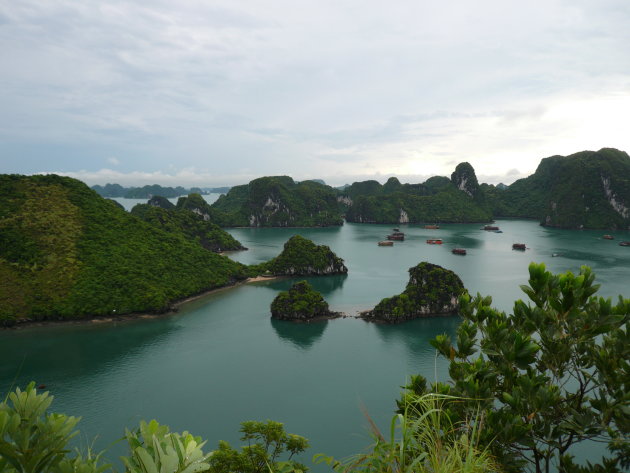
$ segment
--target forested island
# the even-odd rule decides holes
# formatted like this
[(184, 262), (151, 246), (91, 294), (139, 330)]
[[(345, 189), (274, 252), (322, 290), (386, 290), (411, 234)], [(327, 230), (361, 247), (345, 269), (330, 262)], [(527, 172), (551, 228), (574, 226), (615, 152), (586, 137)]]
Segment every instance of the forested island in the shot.
[(473, 166), (466, 162), (458, 164), (450, 176), (434, 176), (422, 183), (403, 184), (394, 176), (384, 184), (370, 180), (334, 188), (317, 179), (297, 182), (288, 176), (270, 176), (258, 178), (244, 185), (234, 186), (210, 206), (198, 195), (208, 190), (225, 191), (229, 188), (211, 189), (162, 188), (156, 185), (128, 190), (116, 184), (92, 187), (105, 197), (117, 196), (154, 198), (158, 196), (169, 198), (186, 194), (188, 198), (176, 204), (204, 215), (206, 219), (221, 227), (318, 227), (342, 225), (344, 220), (355, 223), (414, 224), (489, 222), (496, 218), (525, 218), (538, 220), (542, 225), (563, 228), (630, 229), (630, 157), (624, 152), (609, 147), (596, 151), (585, 151), (566, 156), (554, 156), (543, 159), (534, 174), (508, 186), (479, 183)]
[(347, 271), (342, 260), (327, 247), (319, 246), (301, 237), (293, 237), (278, 256), (266, 264), (247, 266), (220, 255), (218, 251), (243, 248), (240, 243), (196, 210), (196, 203), (206, 203), (198, 194), (182, 199), (177, 207), (168, 209), (149, 204), (137, 206), (132, 213), (126, 212), (112, 201), (101, 197), (79, 180), (53, 175), (22, 176), (16, 175), (0, 175), (0, 317), (0, 325), (9, 325), (27, 320), (59, 320), (78, 319), (90, 316), (119, 315), (142, 312), (160, 313), (169, 310), (175, 301), (216, 288), (227, 286), (262, 273), (304, 275), (343, 273)]

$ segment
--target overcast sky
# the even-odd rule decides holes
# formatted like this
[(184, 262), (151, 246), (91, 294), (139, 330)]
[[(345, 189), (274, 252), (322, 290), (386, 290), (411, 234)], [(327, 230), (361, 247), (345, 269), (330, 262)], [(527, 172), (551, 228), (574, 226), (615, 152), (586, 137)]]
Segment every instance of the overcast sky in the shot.
[(297, 180), (321, 178), (334, 185), (371, 178), (383, 181), (394, 174), (404, 182), (420, 182), (433, 175), (450, 175), (458, 162), (470, 161), (482, 182), (509, 182), (533, 172), (542, 157), (612, 146), (630, 152), (630, 0), (421, 0), (411, 1), (279, 0), (179, 1), (0, 0), (0, 173), (54, 172), (77, 177), (91, 184), (235, 185), (263, 175), (289, 174)]

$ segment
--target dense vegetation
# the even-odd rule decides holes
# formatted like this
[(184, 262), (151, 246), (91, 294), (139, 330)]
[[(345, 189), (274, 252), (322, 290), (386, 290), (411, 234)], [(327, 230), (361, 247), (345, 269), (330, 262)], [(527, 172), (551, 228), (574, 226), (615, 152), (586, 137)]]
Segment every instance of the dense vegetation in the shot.
[[(188, 238), (199, 243), (204, 248), (216, 252), (246, 249), (228, 233), (217, 225), (203, 218), (203, 216), (183, 208), (166, 209), (155, 205), (147, 204), (138, 204), (131, 209), (131, 213), (144, 221), (164, 230), (170, 233), (182, 233)], [(159, 205), (166, 205), (161, 201)], [(151, 201), (157, 202), (156, 198)]]
[(392, 297), (383, 299), (371, 310), (361, 314), (368, 320), (375, 320), (393, 323), (398, 323), (415, 318), (442, 315), (448, 315), (456, 313), (458, 309), (458, 299), (465, 291), (462, 281), (454, 272), (430, 263), (423, 262), (409, 269), (410, 276), (409, 281), (403, 293)]
[(253, 272), (260, 273), (267, 273), (272, 275), (281, 276), (327, 275), (332, 274), (344, 274), (348, 271), (343, 262), (343, 259), (339, 257), (326, 245), (316, 245), (310, 240), (298, 235), (293, 235), (284, 245), (283, 250), (278, 256), (267, 262), (251, 267)]
[(301, 227), (341, 225), (343, 221), (337, 205), (336, 191), (330, 187), (314, 181), (305, 181), (297, 183), (287, 176), (277, 176), (273, 177), (263, 177), (252, 181), (248, 184), (234, 187), (225, 195), (220, 197), (211, 207), (217, 214), (213, 220), (222, 226), (246, 226)]
[(630, 228), (630, 157), (624, 152), (614, 149), (605, 149), (596, 152), (585, 151), (568, 156), (553, 156), (542, 160), (535, 173), (527, 178), (517, 181), (504, 190), (491, 186), (483, 185), (482, 189), (496, 217), (521, 217), (537, 219), (544, 225), (568, 228), (592, 228), (613, 229)]
[[(446, 335), (437, 336), (431, 343), (450, 363), (451, 383), (437, 383), (428, 388), (423, 377), (414, 377), (407, 388), (413, 399), (430, 391), (455, 396), (457, 400), (444, 406), (453, 420), (462, 421), (483, 412), (483, 428), (478, 431), (481, 445), (488, 445), (506, 472), (530, 471), (540, 473), (556, 469), (560, 472), (622, 472), (630, 468), (630, 341), (629, 333), (630, 299), (619, 298), (618, 304), (595, 296), (599, 286), (594, 284), (594, 276), (589, 268), (583, 266), (578, 275), (570, 273), (553, 275), (541, 264), (531, 263), (529, 285), (521, 287), (531, 302), (516, 301), (511, 315), (491, 309), (491, 297), (461, 297), (461, 311), (464, 321), (458, 328), (456, 344)], [(608, 442), (610, 457), (598, 463), (580, 467), (573, 464), (572, 455), (578, 445), (586, 440)], [(400, 408), (407, 406), (404, 397)]]
[(335, 314), (330, 311), (327, 303), (319, 292), (314, 290), (312, 286), (307, 281), (303, 280), (295, 283), (289, 290), (280, 292), (272, 302), (270, 308), (271, 313), (273, 318), (289, 320), (306, 320), (318, 317), (327, 317)]
[(345, 205), (345, 214), (348, 221), (362, 223), (392, 223), (485, 222), (492, 220), (492, 214), (483, 197), (477, 193), (478, 184), (473, 168), (467, 163), (463, 163), (458, 166), (451, 179), (444, 177), (434, 177), (421, 184), (402, 184), (395, 178), (391, 178), (382, 186), (376, 181), (356, 182), (340, 192), (340, 201)]
[(220, 193), (224, 193), (228, 191), (229, 187), (215, 188), (209, 188), (201, 189), (197, 187), (187, 189), (180, 186), (174, 187), (164, 187), (158, 184), (150, 185), (146, 185), (142, 187), (134, 187), (126, 188), (118, 184), (108, 184), (104, 186), (97, 185), (90, 187), (103, 197), (118, 197), (142, 199), (145, 198), (150, 198), (154, 196), (161, 196), (167, 198), (177, 197), (191, 193), (199, 193), (199, 194), (211, 192)]
[(86, 315), (124, 314), (140, 311), (162, 311), (167, 309), (172, 301), (216, 287), (224, 286), (247, 276), (247, 270), (245, 266), (207, 250), (181, 232), (166, 231), (127, 213), (111, 201), (102, 198), (80, 181), (53, 175), (33, 176), (1, 175), (0, 180), (0, 312), (0, 323), (7, 324), (26, 318), (37, 320), (78, 318)]

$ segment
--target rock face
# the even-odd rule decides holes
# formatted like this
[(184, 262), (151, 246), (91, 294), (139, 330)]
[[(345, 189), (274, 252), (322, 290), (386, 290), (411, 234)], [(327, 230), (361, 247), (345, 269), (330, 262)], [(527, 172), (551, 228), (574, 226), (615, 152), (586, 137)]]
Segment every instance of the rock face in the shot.
[(368, 320), (392, 323), (398, 323), (417, 318), (435, 316), (442, 316), (455, 314), (458, 309), (458, 298), (465, 290), (462, 281), (454, 272), (430, 263), (423, 262), (409, 269), (410, 278), (405, 290), (402, 294), (381, 300), (373, 310), (361, 313), (362, 317)]
[(467, 161), (462, 163), (458, 164), (455, 170), (451, 175), (451, 180), (456, 187), (467, 194), (471, 197), (475, 196), (479, 188), (479, 184), (473, 167)]
[(284, 320), (297, 320), (306, 321), (314, 318), (338, 316), (340, 314), (330, 311), (327, 303), (319, 292), (315, 291), (307, 281), (301, 281), (296, 283), (287, 291), (282, 292), (275, 298), (270, 307), (273, 318)]
[(299, 235), (294, 235), (285, 243), (284, 248), (280, 255), (266, 263), (260, 264), (260, 269), (264, 272), (266, 271), (274, 275), (319, 275), (346, 274), (348, 270), (344, 264), (343, 259), (337, 256), (328, 246), (322, 245), (316, 245), (311, 241)]

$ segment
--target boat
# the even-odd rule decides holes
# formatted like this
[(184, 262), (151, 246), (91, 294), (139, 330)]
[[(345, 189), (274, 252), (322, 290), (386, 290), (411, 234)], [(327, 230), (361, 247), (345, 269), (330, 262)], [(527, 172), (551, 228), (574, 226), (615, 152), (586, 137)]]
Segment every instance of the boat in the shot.
[(558, 257), (562, 255), (559, 253), (552, 253), (553, 254), (550, 256), (554, 257)]
[(522, 243), (515, 243), (512, 245), (512, 249), (515, 250), (526, 250), (526, 244)]
[(393, 246), (394, 242), (393, 241), (389, 241), (385, 240), (386, 241), (380, 241), (378, 242), (378, 246)]
[(465, 255), (467, 254), (467, 250), (462, 248), (456, 248), (452, 249), (452, 251), (453, 254), (461, 255)]
[(393, 232), (400, 232), (399, 228), (393, 228)]
[(614, 240), (614, 236), (610, 235), (606, 234), (608, 235), (603, 235), (603, 237), (601, 238), (609, 240)]
[(498, 226), (488, 225), (484, 225), (486, 226), (482, 227), (482, 230), (489, 231), (495, 231), (499, 230), (499, 228)]
[(428, 244), (441, 244), (443, 243), (442, 239), (427, 239), (426, 242)]
[(404, 241), (405, 237), (404, 233), (402, 232), (395, 232), (387, 236), (387, 239), (390, 240), (400, 241)]
[(618, 244), (621, 246), (626, 246), (630, 247), (630, 241), (623, 241)]
[(435, 224), (431, 225), (425, 225), (424, 228), (427, 229), (439, 229), (440, 227), (439, 225)]
[(503, 231), (501, 230), (494, 230), (494, 233), (503, 233)]

